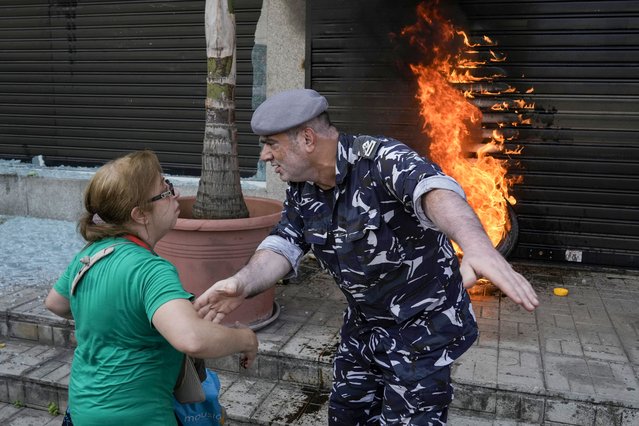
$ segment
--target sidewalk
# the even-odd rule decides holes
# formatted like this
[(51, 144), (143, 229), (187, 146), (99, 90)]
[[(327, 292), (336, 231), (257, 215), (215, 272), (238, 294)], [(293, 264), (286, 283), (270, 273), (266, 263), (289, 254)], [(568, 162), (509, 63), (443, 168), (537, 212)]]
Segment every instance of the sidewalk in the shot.
[[(449, 425), (567, 424), (572, 425), (639, 425), (639, 271), (518, 262), (513, 266), (532, 282), (540, 297), (541, 305), (532, 315), (515, 305), (492, 286), (476, 287), (472, 298), (481, 333), (479, 340), (453, 367), (456, 395)], [(236, 360), (231, 358), (208, 362), (220, 372), (223, 389), (221, 399), (229, 411), (230, 424), (326, 425), (326, 397), (330, 379), (331, 352), (336, 344), (344, 301), (332, 280), (309, 259), (304, 264), (301, 276), (277, 288), (280, 318), (258, 333), (261, 347), (257, 365), (248, 372), (239, 374)], [(61, 409), (66, 405), (65, 396), (69, 360), (57, 352), (55, 361), (61, 364), (56, 380), (42, 404), (32, 403), (40, 412), (13, 406), (16, 389), (11, 383), (22, 383), (23, 389), (31, 389), (27, 377), (39, 376), (39, 383), (45, 380), (34, 371), (52, 360), (35, 359), (31, 365), (24, 365), (24, 355), (15, 350), (14, 339), (31, 339), (31, 346), (43, 344), (42, 323), (56, 320), (43, 310), (41, 302), (48, 289), (83, 242), (74, 234), (74, 223), (55, 220), (0, 216), (0, 311), (0, 342), (6, 342), (6, 348), (0, 349), (0, 402), (9, 403), (0, 406), (0, 424), (47, 424), (46, 402), (57, 398)], [(565, 297), (554, 296), (552, 289), (559, 286), (567, 288), (570, 293)], [(52, 336), (49, 340), (55, 345), (57, 323), (51, 323)], [(23, 368), (16, 372), (16, 360), (21, 360)], [(26, 320), (21, 326), (11, 321)], [(54, 375), (50, 367), (44, 376)]]

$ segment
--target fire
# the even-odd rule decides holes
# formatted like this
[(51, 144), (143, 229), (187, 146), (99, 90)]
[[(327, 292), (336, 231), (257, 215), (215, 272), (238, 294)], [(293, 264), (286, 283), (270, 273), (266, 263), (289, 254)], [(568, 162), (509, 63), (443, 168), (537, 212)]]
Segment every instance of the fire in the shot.
[[(512, 186), (518, 179), (509, 177), (506, 161), (492, 157), (491, 153), (519, 154), (522, 148), (506, 151), (503, 144), (508, 140), (500, 130), (495, 129), (488, 141), (483, 141), (482, 122), (483, 115), (480, 109), (468, 100), (481, 96), (493, 96), (517, 91), (509, 86), (499, 90), (491, 90), (481, 85), (493, 87), (494, 79), (501, 76), (499, 72), (487, 77), (474, 76), (471, 71), (489, 62), (501, 62), (507, 59), (490, 49), (487, 61), (470, 59), (480, 53), (470, 48), (496, 44), (485, 35), (482, 42), (474, 44), (465, 32), (457, 28), (440, 14), (437, 0), (428, 3), (422, 2), (417, 9), (418, 19), (416, 23), (404, 28), (401, 34), (409, 39), (412, 45), (422, 49), (425, 56), (431, 58), (427, 64), (411, 64), (411, 70), (417, 78), (418, 88), (417, 96), (421, 107), (419, 112), (424, 120), (423, 132), (430, 138), (429, 150), (431, 159), (441, 166), (446, 173), (456, 179), (465, 190), (469, 203), (473, 207), (494, 245), (498, 244), (510, 229), (508, 203), (515, 204), (516, 200), (511, 193)], [(534, 108), (534, 104), (526, 103), (523, 99), (509, 102), (503, 101), (493, 103), (490, 109), (496, 112), (511, 112), (509, 120), (516, 116), (516, 124), (529, 124), (518, 110)], [(458, 90), (451, 84), (464, 84), (467, 90)], [(498, 124), (498, 128), (514, 124), (510, 122)], [(429, 46), (427, 40), (434, 44)]]
[(492, 50), (490, 50), (491, 58), (490, 60), (493, 62), (502, 62), (506, 61), (506, 57), (505, 56), (501, 57), (499, 57), (497, 53), (496, 53)]

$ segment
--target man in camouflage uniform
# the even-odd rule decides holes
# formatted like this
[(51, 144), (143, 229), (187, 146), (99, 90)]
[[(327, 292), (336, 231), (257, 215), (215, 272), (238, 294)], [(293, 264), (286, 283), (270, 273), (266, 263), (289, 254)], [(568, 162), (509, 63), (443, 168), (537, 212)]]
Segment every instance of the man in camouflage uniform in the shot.
[[(195, 302), (202, 316), (219, 321), (246, 298), (264, 290), (297, 268), (304, 253), (312, 251), (323, 268), (333, 276), (349, 302), (334, 363), (334, 381), (329, 404), (330, 425), (406, 424), (411, 425), (445, 424), (452, 391), (450, 380), (450, 364), (470, 347), (477, 337), (477, 325), (464, 284), (470, 287), (481, 275), (491, 280), (517, 303), (532, 311), (538, 303), (535, 293), (528, 281), (515, 271), (493, 247), (455, 180), (445, 175), (440, 168), (394, 139), (339, 134), (328, 119), (326, 99), (313, 90), (299, 89), (280, 93), (267, 99), (254, 113), (251, 125), (264, 143), (260, 159), (270, 162), (282, 179), (289, 182), (282, 218), (271, 234), (261, 244), (248, 264), (234, 276), (216, 283)], [(461, 268), (448, 237), (455, 240), (465, 252)]]

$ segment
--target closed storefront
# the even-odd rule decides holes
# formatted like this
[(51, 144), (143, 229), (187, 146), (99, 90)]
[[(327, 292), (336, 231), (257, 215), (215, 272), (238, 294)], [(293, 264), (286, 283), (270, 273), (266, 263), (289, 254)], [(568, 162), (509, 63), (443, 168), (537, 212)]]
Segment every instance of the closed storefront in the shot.
[[(99, 1), (91, 0), (61, 1), (12, 0), (0, 2), (0, 158), (30, 161), (35, 155), (43, 155), (47, 165), (97, 165), (131, 150), (150, 148), (157, 152), (165, 168), (176, 173), (199, 175), (204, 130), (206, 86), (206, 55), (204, 29), (204, 1)], [(255, 173), (258, 149), (248, 126), (251, 107), (252, 70), (251, 59), (255, 27), (260, 14), (261, 0), (237, 0), (236, 5), (238, 51), (237, 64), (237, 106), (240, 164), (244, 177)]]
[[(513, 186), (514, 207), (518, 220), (518, 243), (510, 256), (514, 258), (613, 266), (639, 267), (639, 75), (639, 1), (537, 1), (521, 2), (476, 0), (470, 1), (445, 2), (447, 15), (476, 41), (487, 35), (494, 43), (476, 48), (485, 54), (496, 51), (501, 62), (485, 66), (499, 74), (490, 82), (491, 89), (514, 88), (516, 93), (503, 93), (497, 97), (477, 96), (471, 101), (483, 111), (483, 127), (487, 134), (505, 114), (492, 108), (491, 99), (513, 101), (517, 96), (531, 107), (522, 115), (527, 123), (516, 128), (507, 123), (502, 130), (515, 138), (506, 142), (506, 150), (522, 149), (519, 155), (494, 154), (497, 158), (509, 159), (509, 174), (523, 179)], [(415, 56), (392, 36), (415, 21), (415, 2), (325, 0), (308, 2), (307, 12), (309, 43), (307, 85), (326, 95), (331, 105), (332, 119), (341, 130), (391, 136), (404, 141), (423, 153), (427, 153), (429, 141), (422, 132), (415, 77), (406, 66)]]

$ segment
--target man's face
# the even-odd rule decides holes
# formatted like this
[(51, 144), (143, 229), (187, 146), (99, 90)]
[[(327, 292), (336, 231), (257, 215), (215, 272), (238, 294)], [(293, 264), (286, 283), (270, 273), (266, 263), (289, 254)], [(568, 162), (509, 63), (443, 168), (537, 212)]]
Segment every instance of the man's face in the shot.
[(310, 170), (310, 163), (306, 152), (303, 147), (304, 141), (302, 132), (298, 132), (295, 138), (291, 139), (287, 133), (281, 133), (262, 138), (261, 142), (263, 145), (260, 155), (260, 159), (266, 162), (270, 162), (283, 181), (298, 182), (308, 181), (311, 175)]

